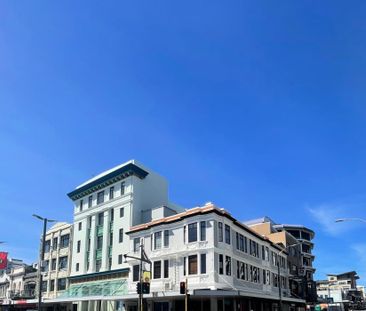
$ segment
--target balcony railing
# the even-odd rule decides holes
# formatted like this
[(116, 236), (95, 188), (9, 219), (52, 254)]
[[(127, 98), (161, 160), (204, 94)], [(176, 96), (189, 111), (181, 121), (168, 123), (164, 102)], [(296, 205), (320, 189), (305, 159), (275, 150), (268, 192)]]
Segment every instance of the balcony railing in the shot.
[(16, 291), (10, 291), (9, 293), (10, 299), (16, 300), (19, 299), (31, 299), (35, 298), (36, 291), (33, 289), (28, 289), (30, 290)]

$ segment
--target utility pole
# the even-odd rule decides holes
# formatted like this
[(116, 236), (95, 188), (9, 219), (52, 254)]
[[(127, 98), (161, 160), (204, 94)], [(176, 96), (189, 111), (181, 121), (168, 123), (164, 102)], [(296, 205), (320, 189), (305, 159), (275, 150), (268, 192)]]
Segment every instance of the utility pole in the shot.
[(147, 257), (144, 250), (144, 246), (143, 242), (141, 242), (140, 249), (140, 257), (131, 256), (126, 254), (125, 253), (124, 257), (126, 261), (126, 258), (130, 258), (135, 259), (140, 261), (139, 270), (140, 294), (139, 292), (138, 303), (138, 311), (143, 311), (143, 262), (145, 262), (151, 265), (151, 262)]
[(144, 247), (142, 243), (141, 242), (140, 251), (140, 258), (139, 273), (140, 291), (139, 295), (138, 304), (138, 309), (139, 311), (143, 311), (143, 292), (142, 288), (143, 280), (143, 258)]
[(188, 311), (188, 279), (186, 276), (185, 285), (185, 311)]
[(279, 296), (279, 311), (282, 311), (282, 295), (281, 282), (280, 265), (280, 256), (278, 256), (277, 264), (278, 270), (278, 280)]
[(45, 243), (46, 235), (47, 223), (50, 222), (55, 222), (55, 220), (45, 218), (38, 215), (33, 214), (34, 217), (42, 221), (43, 221), (43, 231), (41, 249), (38, 271), (38, 279), (39, 277), (38, 284), (39, 282), (38, 289), (38, 311), (41, 311), (42, 305), (42, 268), (44, 259), (45, 249)]

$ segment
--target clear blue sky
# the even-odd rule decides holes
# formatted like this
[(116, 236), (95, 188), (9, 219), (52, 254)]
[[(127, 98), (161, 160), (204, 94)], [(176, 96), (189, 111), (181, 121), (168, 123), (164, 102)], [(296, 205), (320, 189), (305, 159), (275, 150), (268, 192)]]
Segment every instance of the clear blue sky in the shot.
[(0, 239), (8, 243), (1, 248), (29, 262), (36, 260), (41, 224), (30, 216), (35, 213), (65, 221), (72, 221), (72, 203), (66, 196), (76, 185), (102, 171), (132, 158), (137, 159), (169, 179), (171, 200), (188, 208), (210, 201), (229, 210), (236, 218), (245, 220), (267, 215), (280, 223), (301, 223), (316, 230), (315, 264), (318, 278), (324, 278), (325, 274), (355, 270), (366, 279), (366, 226), (358, 223), (333, 224), (335, 218), (345, 216), (366, 217), (366, 80), (366, 5), (365, 1), (194, 1), (21, 1), (5, 0), (0, 2), (0, 204), (1, 218)]

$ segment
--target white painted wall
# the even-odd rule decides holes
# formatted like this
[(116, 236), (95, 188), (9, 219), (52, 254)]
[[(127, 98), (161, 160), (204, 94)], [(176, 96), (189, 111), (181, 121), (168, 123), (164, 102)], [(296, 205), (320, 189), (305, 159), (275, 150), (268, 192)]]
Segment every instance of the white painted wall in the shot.
[[(133, 242), (134, 238), (143, 238), (146, 252), (148, 256), (152, 261), (169, 259), (169, 278), (152, 279), (151, 284), (151, 292), (166, 292), (179, 293), (179, 285), (187, 276), (189, 289), (230, 289), (261, 292), (276, 299), (278, 296), (278, 288), (273, 286), (260, 284), (239, 280), (236, 277), (236, 264), (233, 260), (238, 260), (270, 271), (277, 274), (277, 267), (270, 262), (249, 255), (236, 250), (235, 230), (239, 232), (245, 236), (259, 243), (261, 252), (261, 245), (265, 245), (278, 254), (279, 250), (273, 247), (270, 243), (259, 238), (238, 227), (228, 218), (217, 215), (214, 213), (203, 215), (198, 215), (181, 220), (175, 223), (159, 225), (140, 232), (131, 233), (130, 238), (131, 242), (130, 251), (133, 256), (139, 256), (139, 252), (134, 252), (133, 247)], [(206, 274), (200, 274), (183, 276), (183, 258), (195, 254), (199, 254), (206, 253)], [(183, 238), (184, 227), (193, 222), (198, 222), (198, 241), (200, 237), (199, 221), (206, 221), (207, 226), (206, 231), (206, 241), (200, 241), (188, 243), (188, 226), (186, 232), (186, 244)], [(151, 235), (156, 232), (166, 230), (170, 231), (169, 247), (157, 250), (151, 249)], [(217, 242), (216, 231), (215, 227), (218, 221), (229, 224), (231, 228), (231, 244), (229, 245), (224, 242)], [(231, 276), (223, 275), (218, 275), (218, 254), (229, 255), (232, 259), (232, 271)], [(131, 270), (129, 281), (129, 288), (130, 292), (136, 292), (136, 282), (133, 282), (132, 275), (133, 266), (138, 264), (137, 260), (129, 259)], [(288, 273), (287, 269), (281, 269), (281, 275), (288, 277)], [(283, 289), (284, 295), (289, 295), (289, 289)], [(198, 256), (198, 272), (200, 269), (200, 256)], [(162, 241), (165, 235), (162, 232)], [(149, 269), (148, 264), (144, 268)]]

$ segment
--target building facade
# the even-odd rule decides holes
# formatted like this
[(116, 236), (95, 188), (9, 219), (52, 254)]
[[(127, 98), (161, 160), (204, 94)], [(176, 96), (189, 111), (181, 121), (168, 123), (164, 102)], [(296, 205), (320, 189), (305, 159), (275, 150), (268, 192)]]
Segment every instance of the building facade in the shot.
[(74, 216), (71, 272), (69, 280), (70, 286), (65, 295), (61, 295), (59, 299), (77, 301), (80, 310), (111, 310), (116, 308), (115, 297), (128, 294), (128, 283), (129, 265), (123, 261), (123, 255), (130, 251), (130, 240), (126, 234), (132, 226), (148, 222), (157, 217), (175, 214), (182, 209), (168, 201), (168, 185), (164, 178), (133, 160), (120, 165), (97, 176), (87, 181), (68, 194), (74, 204)]
[[(209, 203), (204, 206), (188, 210), (179, 214), (132, 227), (128, 234), (132, 243), (128, 253), (135, 257), (139, 257), (141, 243), (152, 265), (144, 264), (144, 270), (148, 271), (151, 279), (150, 288), (150, 294), (146, 296), (147, 310), (184, 310), (184, 295), (180, 295), (180, 283), (186, 280), (190, 298), (190, 310), (220, 311), (237, 310), (243, 310), (266, 311), (279, 309), (279, 292), (281, 291), (283, 306), (282, 310), (294, 310), (304, 308), (306, 301), (292, 297), (289, 288), (289, 272), (287, 264), (287, 253), (285, 249), (258, 234), (234, 218), (226, 211)], [(128, 288), (130, 293), (136, 293), (132, 297), (124, 299), (124, 306), (127, 311), (136, 311), (137, 303), (136, 285), (139, 280), (139, 261), (134, 259), (128, 259), (130, 270)], [(280, 267), (280, 274), (278, 274), (277, 262)]]
[(289, 233), (296, 238), (298, 242), (301, 247), (301, 266), (299, 271), (300, 275), (303, 279), (306, 285), (306, 298), (307, 302), (311, 303), (315, 303), (317, 301), (316, 284), (313, 277), (316, 270), (313, 265), (315, 257), (312, 252), (314, 245), (312, 241), (315, 235), (314, 231), (302, 225), (281, 224), (277, 224), (273, 227), (278, 231), (285, 231)]
[(72, 237), (73, 229), (72, 225), (64, 222), (58, 222), (51, 227), (46, 233), (45, 244), (45, 251), (44, 260), (42, 268), (43, 279), (42, 284), (42, 293), (43, 301), (46, 303), (49, 310), (57, 308), (57, 310), (68, 310), (67, 304), (52, 304), (52, 301), (64, 293), (68, 287), (68, 279), (70, 275), (72, 252)]
[(356, 271), (352, 271), (339, 274), (327, 274), (327, 280), (323, 280), (317, 281), (317, 294), (320, 300), (332, 303), (340, 304), (346, 309), (351, 305), (355, 305), (360, 304), (364, 302), (364, 296), (362, 291), (357, 288), (357, 281), (358, 277)]

